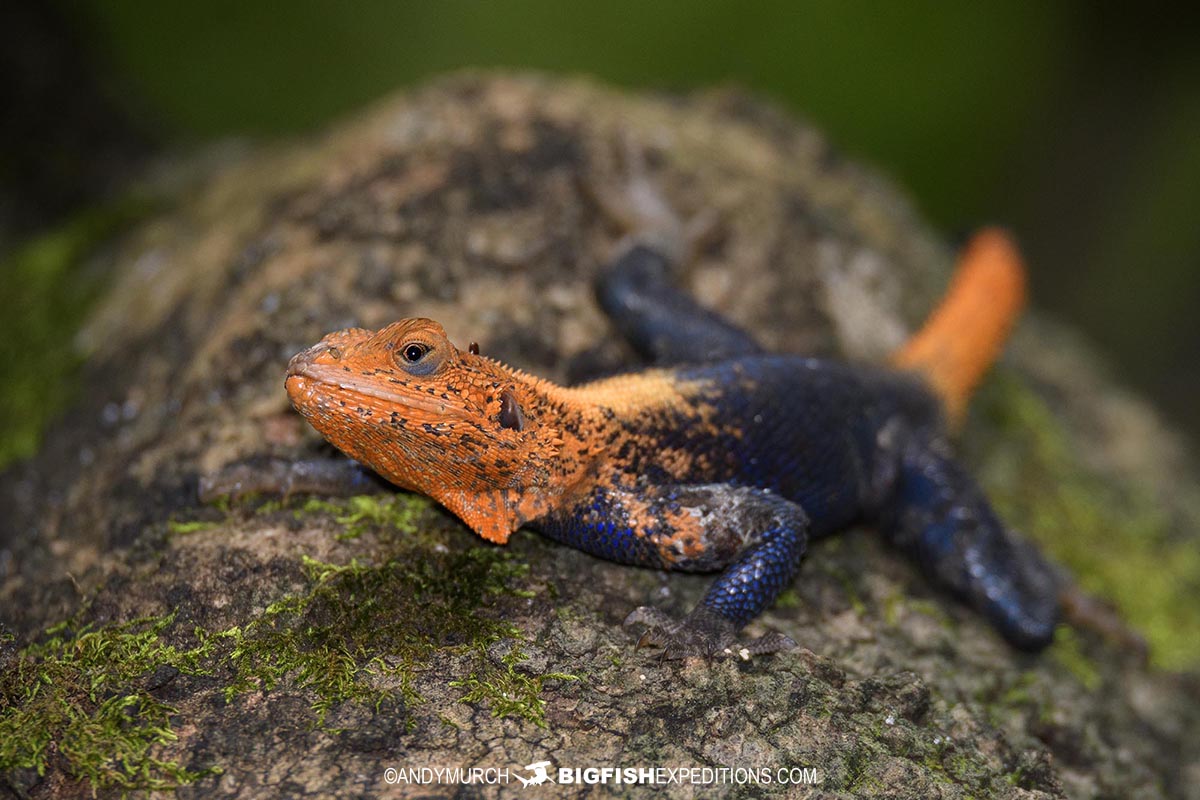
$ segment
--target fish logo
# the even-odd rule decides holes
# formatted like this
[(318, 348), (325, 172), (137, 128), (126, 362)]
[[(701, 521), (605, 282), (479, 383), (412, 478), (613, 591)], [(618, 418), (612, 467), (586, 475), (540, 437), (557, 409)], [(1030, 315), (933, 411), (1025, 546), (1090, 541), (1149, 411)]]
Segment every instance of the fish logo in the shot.
[(527, 787), (537, 785), (554, 782), (548, 773), (547, 768), (552, 766), (552, 762), (544, 760), (525, 765), (524, 769), (533, 773), (531, 777), (526, 778), (519, 775), (515, 776), (521, 781), (523, 787)]

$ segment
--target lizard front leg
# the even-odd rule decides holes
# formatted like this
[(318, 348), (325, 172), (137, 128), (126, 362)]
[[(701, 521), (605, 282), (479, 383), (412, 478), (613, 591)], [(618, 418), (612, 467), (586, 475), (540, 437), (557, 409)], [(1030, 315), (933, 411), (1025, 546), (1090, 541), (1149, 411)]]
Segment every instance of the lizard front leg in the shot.
[(320, 458), (301, 460), (291, 460), (275, 457), (253, 457), (228, 464), (213, 473), (201, 476), (198, 483), (198, 495), (201, 502), (211, 502), (222, 497), (229, 497), (235, 500), (252, 494), (280, 495), (286, 498), (294, 494), (310, 494), (337, 496), (377, 493), (390, 490), (388, 484), (375, 474), (357, 462), (346, 458)]
[(709, 656), (743, 648), (751, 653), (769, 653), (795, 645), (787, 636), (772, 634), (738, 645), (738, 631), (767, 608), (796, 576), (807, 544), (808, 518), (799, 505), (760, 489), (722, 484), (658, 486), (639, 483), (628, 488), (598, 489), (569, 509), (533, 525), (548, 536), (608, 560), (679, 571), (700, 572), (724, 570), (705, 595), (698, 607), (680, 621), (657, 609), (643, 606), (629, 615), (625, 624), (641, 624), (649, 628), (639, 644), (662, 646), (667, 657)]

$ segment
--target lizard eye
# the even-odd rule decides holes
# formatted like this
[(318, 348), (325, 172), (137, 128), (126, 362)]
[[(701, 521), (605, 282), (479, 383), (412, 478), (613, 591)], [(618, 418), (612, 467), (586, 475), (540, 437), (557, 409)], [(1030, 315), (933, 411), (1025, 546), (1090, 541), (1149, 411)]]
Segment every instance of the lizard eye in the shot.
[(418, 341), (410, 341), (396, 348), (393, 357), (397, 364), (405, 371), (413, 375), (428, 375), (436, 372), (442, 363), (441, 351), (436, 351), (431, 345)]
[(406, 345), (401, 349), (401, 353), (403, 360), (411, 364), (414, 364), (419, 361), (429, 352), (429, 348), (423, 344), (414, 342)]

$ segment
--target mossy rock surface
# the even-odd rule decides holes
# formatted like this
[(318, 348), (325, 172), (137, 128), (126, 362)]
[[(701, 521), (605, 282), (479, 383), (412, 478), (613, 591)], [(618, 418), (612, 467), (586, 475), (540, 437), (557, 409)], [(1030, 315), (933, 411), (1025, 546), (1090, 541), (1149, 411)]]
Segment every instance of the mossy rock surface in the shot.
[[(2, 475), (3, 583), (0, 593), (0, 791), (20, 797), (108, 796), (174, 787), (178, 797), (373, 796), (414, 794), (414, 787), (386, 782), (387, 767), (510, 768), (549, 758), (556, 766), (736, 767), (775, 777), (779, 768), (815, 767), (818, 785), (724, 784), (718, 794), (920, 798), (1197, 797), (1200, 784), (1200, 624), (1192, 600), (1200, 589), (1195, 473), (1152, 411), (1117, 388), (1070, 333), (1032, 317), (979, 398), (962, 440), (966, 457), (1005, 513), (1076, 573), (1084, 586), (1114, 600), (1152, 642), (1153, 666), (1089, 634), (1066, 630), (1042, 656), (1016, 654), (977, 616), (937, 591), (866, 528), (814, 545), (796, 585), (751, 631), (781, 630), (803, 644), (797, 651), (753, 660), (663, 662), (634, 646), (620, 622), (630, 608), (649, 602), (683, 611), (699, 597), (709, 579), (619, 567), (520, 533), (506, 549), (485, 544), (428, 501), (404, 494), (337, 501), (260, 498), (207, 507), (196, 500), (197, 477), (241, 457), (323, 455), (329, 450), (288, 408), (281, 381), (288, 357), (332, 329), (424, 315), (443, 322), (453, 340), (557, 380), (579, 355), (614, 367), (627, 357), (592, 301), (588, 285), (616, 236), (592, 209), (580, 182), (617, 179), (626, 139), (643, 149), (669, 197), (683, 211), (717, 210), (723, 234), (682, 276), (695, 293), (782, 350), (878, 361), (916, 325), (945, 285), (952, 253), (888, 184), (843, 158), (816, 132), (739, 93), (720, 91), (681, 98), (629, 95), (578, 81), (468, 74), (396, 98), (308, 142), (240, 152), (105, 252), (113, 280), (76, 337), (85, 365), (70, 413), (49, 429), (37, 456)], [(667, 796), (693, 796), (693, 787), (674, 784)]]

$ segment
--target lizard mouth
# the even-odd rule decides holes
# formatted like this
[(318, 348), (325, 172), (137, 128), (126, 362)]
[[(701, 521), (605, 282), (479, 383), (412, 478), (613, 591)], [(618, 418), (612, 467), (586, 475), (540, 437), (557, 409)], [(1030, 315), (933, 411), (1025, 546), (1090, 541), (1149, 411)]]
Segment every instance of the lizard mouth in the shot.
[(460, 417), (464, 415), (457, 409), (436, 397), (426, 397), (414, 394), (403, 394), (392, 390), (367, 376), (358, 375), (348, 372), (337, 366), (293, 362), (289, 367), (286, 384), (289, 396), (298, 405), (303, 405), (302, 400), (310, 399), (314, 391), (321, 387), (327, 392), (331, 389), (382, 402), (387, 405), (417, 410), (441, 417)]

